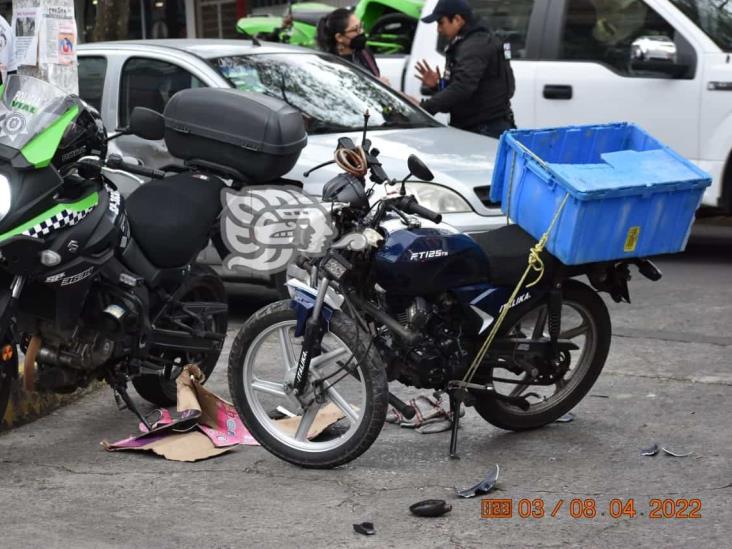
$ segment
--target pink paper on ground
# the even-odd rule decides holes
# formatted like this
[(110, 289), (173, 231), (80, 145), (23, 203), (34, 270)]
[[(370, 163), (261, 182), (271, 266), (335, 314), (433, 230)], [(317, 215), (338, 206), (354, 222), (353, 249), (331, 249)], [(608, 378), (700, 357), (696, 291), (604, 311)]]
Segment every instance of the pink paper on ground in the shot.
[[(203, 423), (198, 424), (199, 429), (206, 434), (216, 447), (225, 447), (240, 444), (244, 445), (257, 446), (259, 444), (249, 432), (241, 421), (234, 406), (218, 398), (215, 404), (216, 409), (214, 427)], [(211, 418), (207, 415), (207, 419)]]

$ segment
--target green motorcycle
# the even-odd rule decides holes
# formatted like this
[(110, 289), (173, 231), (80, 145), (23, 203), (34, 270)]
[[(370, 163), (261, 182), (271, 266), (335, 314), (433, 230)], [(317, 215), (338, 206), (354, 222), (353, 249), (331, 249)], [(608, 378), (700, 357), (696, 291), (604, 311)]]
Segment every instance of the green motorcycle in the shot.
[[(132, 110), (129, 127), (109, 137), (97, 111), (76, 96), (69, 95), (47, 83), (28, 76), (11, 75), (0, 92), (0, 419), (4, 414), (11, 386), (18, 377), (18, 348), (25, 354), (22, 381), (28, 391), (67, 393), (101, 379), (111, 385), (120, 406), (129, 408), (147, 426), (147, 420), (127, 393), (129, 381), (142, 398), (159, 407), (176, 403), (176, 379), (187, 364), (196, 363), (207, 379), (217, 363), (227, 331), (227, 296), (222, 280), (213, 270), (196, 262), (197, 255), (212, 241), (221, 259), (230, 255), (221, 236), (222, 191), (265, 183), (280, 184), (279, 178), (292, 169), (308, 139), (301, 113), (278, 99), (226, 89), (200, 88), (181, 90), (167, 104), (163, 114), (137, 106)], [(184, 163), (165, 171), (129, 164), (118, 155), (106, 155), (108, 140), (127, 134), (150, 140), (164, 140), (170, 154)], [(124, 198), (115, 186), (110, 176), (136, 175), (150, 179)]]
[[(169, 176), (158, 170), (125, 164), (120, 156), (106, 155), (108, 136), (97, 111), (76, 96), (67, 94), (46, 82), (27, 76), (11, 75), (0, 92), (0, 420), (4, 415), (13, 382), (18, 376), (18, 348), (25, 354), (22, 381), (26, 390), (44, 393), (69, 393), (96, 380), (105, 380), (113, 389), (120, 407), (126, 407), (147, 422), (127, 393), (128, 381), (146, 401), (164, 407), (176, 403), (175, 379), (186, 363), (197, 362), (208, 377), (220, 356), (227, 327), (227, 297), (222, 281), (212, 269), (195, 263), (196, 256), (205, 247), (217, 226), (221, 206), (217, 184), (195, 179), (188, 171)], [(133, 111), (130, 131), (122, 131), (150, 139), (163, 138), (160, 121), (153, 132), (149, 118), (161, 115), (138, 107)], [(120, 175), (138, 174), (155, 180), (139, 187), (125, 200), (108, 177), (109, 170)], [(220, 181), (203, 173), (199, 177)]]
[[(380, 54), (396, 54), (409, 53), (423, 5), (423, 0), (361, 0), (355, 7), (354, 13), (362, 22), (369, 39), (367, 43), (374, 52)], [(237, 31), (246, 37), (307, 47), (316, 48), (317, 27), (319, 20), (332, 12), (336, 8), (326, 4), (310, 2), (289, 3), (287, 14), (283, 17), (269, 16), (244, 17), (237, 22)]]

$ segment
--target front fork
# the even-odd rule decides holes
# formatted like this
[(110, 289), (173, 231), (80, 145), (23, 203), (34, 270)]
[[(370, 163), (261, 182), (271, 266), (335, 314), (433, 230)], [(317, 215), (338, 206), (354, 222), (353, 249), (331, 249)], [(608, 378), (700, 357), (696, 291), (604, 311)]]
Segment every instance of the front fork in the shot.
[(5, 334), (9, 328), (13, 316), (21, 293), (26, 281), (26, 277), (21, 275), (15, 275), (11, 284), (9, 292), (4, 292), (0, 298), (0, 335)]
[(329, 285), (329, 281), (326, 277), (322, 277), (319, 283), (315, 304), (309, 317), (306, 322), (302, 347), (294, 379), (295, 396), (299, 396), (303, 394), (307, 385), (310, 365), (312, 358), (320, 353), (322, 338), (324, 334), (323, 325), (321, 321), (321, 313)]

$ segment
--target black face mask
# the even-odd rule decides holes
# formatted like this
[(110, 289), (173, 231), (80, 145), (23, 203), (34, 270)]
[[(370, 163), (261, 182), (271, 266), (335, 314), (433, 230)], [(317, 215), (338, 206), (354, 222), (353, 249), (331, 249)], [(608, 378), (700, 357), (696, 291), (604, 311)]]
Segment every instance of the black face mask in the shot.
[(365, 34), (361, 33), (353, 38), (350, 42), (350, 48), (354, 50), (363, 50), (366, 46), (367, 39)]

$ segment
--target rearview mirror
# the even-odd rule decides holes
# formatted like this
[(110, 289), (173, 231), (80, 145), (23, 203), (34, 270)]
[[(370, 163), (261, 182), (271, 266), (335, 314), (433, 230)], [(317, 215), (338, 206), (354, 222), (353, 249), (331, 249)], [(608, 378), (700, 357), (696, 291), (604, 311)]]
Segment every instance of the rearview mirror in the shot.
[(135, 107), (132, 111), (128, 128), (129, 133), (147, 140), (160, 140), (164, 138), (165, 130), (165, 124), (163, 115), (151, 109), (143, 107)]
[(677, 48), (673, 40), (663, 35), (653, 35), (651, 36), (642, 36), (634, 40), (631, 45), (630, 52), (630, 65), (633, 70), (653, 72), (657, 72), (676, 77), (682, 76), (687, 70), (689, 66), (678, 63), (677, 54)]
[(417, 177), (419, 179), (423, 181), (432, 181), (434, 178), (434, 176), (430, 170), (416, 155), (413, 154), (408, 157), (408, 166), (410, 173)]

